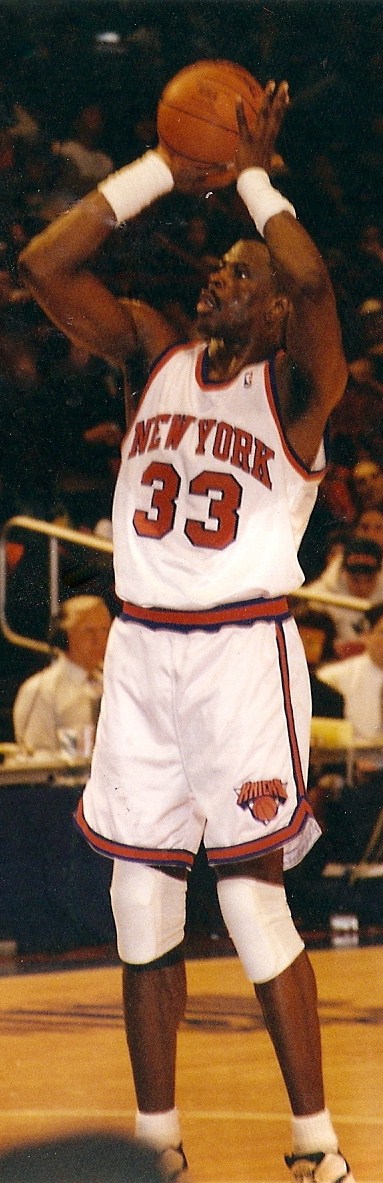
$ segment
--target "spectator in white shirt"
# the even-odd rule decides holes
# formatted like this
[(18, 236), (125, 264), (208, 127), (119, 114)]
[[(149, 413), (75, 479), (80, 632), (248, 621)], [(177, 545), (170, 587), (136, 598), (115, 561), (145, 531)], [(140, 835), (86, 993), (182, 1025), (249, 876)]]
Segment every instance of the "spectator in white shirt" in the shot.
[(339, 691), (344, 697), (344, 716), (351, 721), (355, 737), (371, 741), (383, 742), (383, 601), (370, 609), (365, 615), (368, 628), (363, 634), (365, 648), (364, 652), (341, 661), (323, 665), (317, 671), (317, 676), (328, 685)]
[(56, 655), (51, 665), (28, 679), (21, 685), (17, 693), (13, 710), (13, 720), (16, 742), (29, 753), (39, 750), (56, 751), (61, 747), (63, 729), (72, 729), (75, 734), (77, 751), (90, 755), (84, 748), (84, 738), (88, 736), (85, 747), (89, 747), (90, 728), (95, 725), (102, 691), (102, 665), (111, 622), (111, 615), (102, 597), (83, 595), (67, 600), (62, 604), (51, 633), (52, 650)]
[(362, 651), (364, 646), (361, 635), (364, 625), (364, 613), (358, 610), (342, 607), (329, 603), (323, 604), (315, 600), (316, 593), (331, 593), (368, 600), (372, 605), (383, 601), (383, 576), (382, 563), (383, 551), (377, 542), (368, 537), (353, 534), (346, 542), (341, 553), (331, 560), (319, 578), (307, 586), (310, 593), (310, 603), (326, 609), (335, 624), (336, 632), (334, 647), (337, 656), (343, 658)]

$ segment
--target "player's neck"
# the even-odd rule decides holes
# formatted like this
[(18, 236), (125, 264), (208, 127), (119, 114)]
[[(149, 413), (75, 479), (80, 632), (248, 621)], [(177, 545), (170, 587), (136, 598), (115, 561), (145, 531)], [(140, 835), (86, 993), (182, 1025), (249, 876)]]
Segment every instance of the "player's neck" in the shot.
[(217, 338), (213, 338), (208, 345), (208, 373), (211, 381), (218, 381), (233, 380), (247, 364), (253, 364), (264, 359), (256, 355), (257, 351), (254, 346), (254, 342), (243, 344), (236, 344)]

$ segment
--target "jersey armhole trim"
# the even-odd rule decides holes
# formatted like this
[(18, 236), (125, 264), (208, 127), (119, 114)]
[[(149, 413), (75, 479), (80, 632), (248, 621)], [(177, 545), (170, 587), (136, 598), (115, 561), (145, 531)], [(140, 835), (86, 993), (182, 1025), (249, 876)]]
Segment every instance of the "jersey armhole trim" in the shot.
[(325, 456), (325, 464), (318, 469), (309, 468), (296, 453), (287, 438), (282, 420), (279, 395), (275, 370), (275, 359), (271, 358), (265, 363), (264, 376), (266, 393), (270, 409), (277, 427), (284, 453), (292, 466), (306, 481), (320, 483), (327, 470), (329, 459), (329, 430), (327, 425), (323, 437), (323, 444)]

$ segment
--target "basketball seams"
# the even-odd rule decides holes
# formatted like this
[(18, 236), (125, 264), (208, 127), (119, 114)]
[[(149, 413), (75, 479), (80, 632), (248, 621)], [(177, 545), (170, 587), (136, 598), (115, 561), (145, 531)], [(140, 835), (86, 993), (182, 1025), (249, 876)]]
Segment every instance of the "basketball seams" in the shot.
[[(218, 130), (222, 130), (238, 136), (238, 128), (230, 127), (226, 124), (219, 122), (212, 118), (190, 110), (185, 107), (179, 106), (173, 101), (168, 101), (164, 95), (159, 104), (159, 113), (165, 110), (170, 110), (174, 113), (181, 114), (212, 126)], [(226, 86), (221, 88), (231, 92), (236, 96), (241, 97), (243, 102), (251, 111), (253, 115), (258, 115), (258, 109), (251, 104), (246, 96), (239, 96), (239, 92), (233, 87)]]
[[(195, 120), (199, 123), (204, 123), (218, 130), (222, 130), (234, 136), (238, 136), (238, 129), (226, 125), (218, 122), (201, 114), (192, 112), (174, 104), (167, 103), (165, 104), (160, 104), (160, 110), (162, 109), (170, 110), (174, 113), (186, 116), (190, 120)], [(163, 140), (163, 134), (161, 131), (161, 140)]]
[(216, 187), (225, 187), (235, 179), (234, 160), (239, 141), (239, 132), (236, 115), (236, 100), (242, 98), (246, 118), (250, 126), (254, 124), (262, 99), (262, 87), (245, 68), (227, 60), (205, 60), (185, 67), (166, 84), (159, 101), (157, 111), (157, 127), (159, 142), (169, 153), (190, 164), (200, 166), (208, 171)]

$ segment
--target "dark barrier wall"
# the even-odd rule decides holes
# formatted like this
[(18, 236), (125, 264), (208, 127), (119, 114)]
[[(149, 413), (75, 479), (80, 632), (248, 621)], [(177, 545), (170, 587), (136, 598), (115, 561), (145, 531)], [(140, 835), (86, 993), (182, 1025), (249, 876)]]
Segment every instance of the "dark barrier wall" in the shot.
[(115, 934), (109, 899), (109, 888), (112, 866), (111, 862), (94, 854), (74, 827), (73, 816), (81, 790), (44, 785), (24, 785), (0, 788), (0, 818), (2, 841), (2, 852), (0, 876), (0, 939), (15, 939), (20, 953), (64, 951), (80, 947), (115, 942)]
[[(82, 789), (56, 786), (47, 783), (0, 787), (0, 826), (2, 849), (0, 864), (0, 940), (15, 940), (19, 954), (63, 952), (81, 948), (115, 944), (115, 931), (109, 896), (112, 863), (92, 851), (74, 825), (73, 816)], [(206, 858), (201, 849), (190, 879), (188, 894), (187, 923), (188, 931), (208, 934), (225, 932), (217, 900), (214, 874), (208, 866)]]

